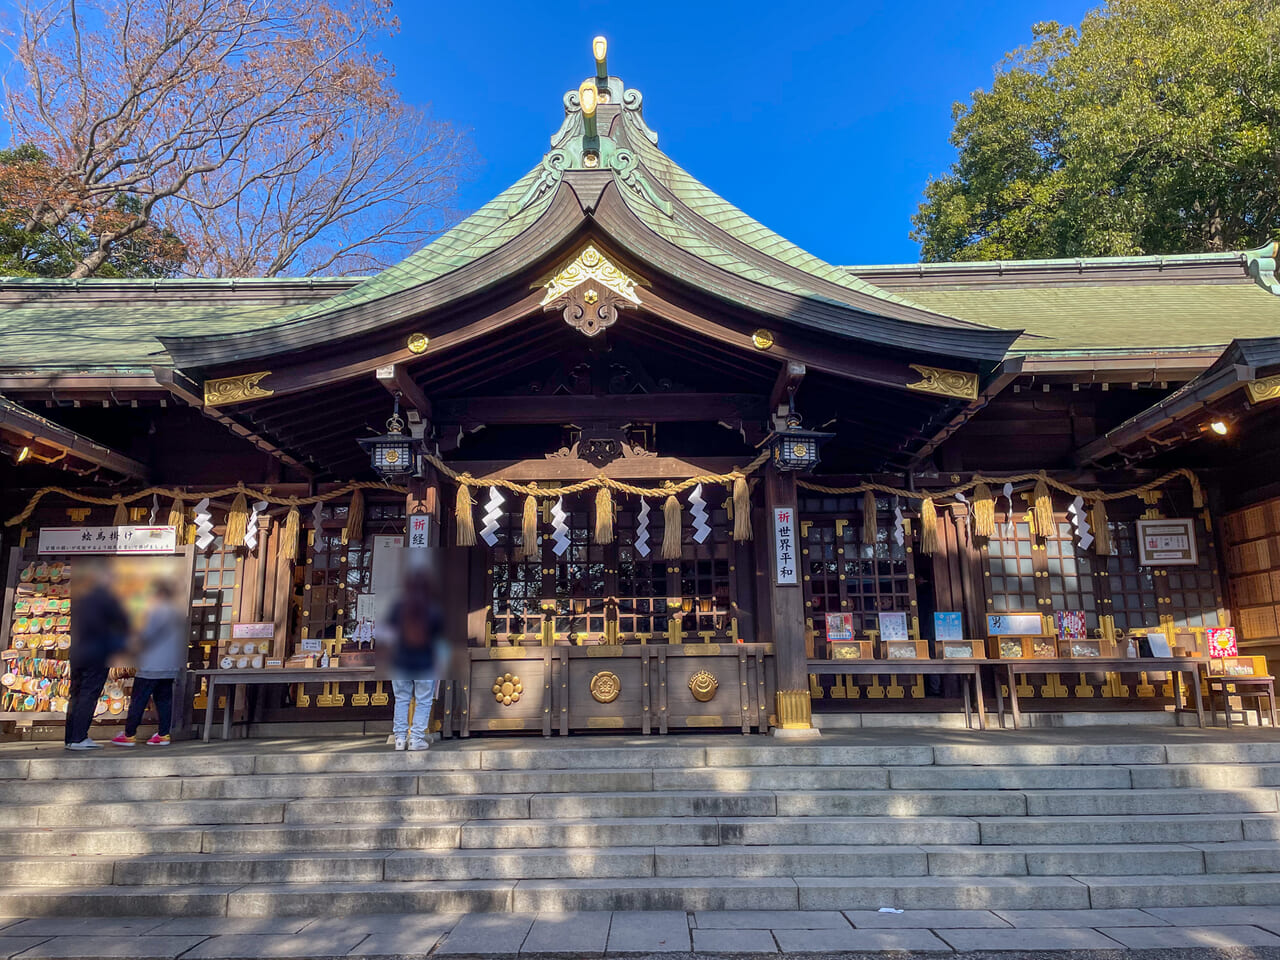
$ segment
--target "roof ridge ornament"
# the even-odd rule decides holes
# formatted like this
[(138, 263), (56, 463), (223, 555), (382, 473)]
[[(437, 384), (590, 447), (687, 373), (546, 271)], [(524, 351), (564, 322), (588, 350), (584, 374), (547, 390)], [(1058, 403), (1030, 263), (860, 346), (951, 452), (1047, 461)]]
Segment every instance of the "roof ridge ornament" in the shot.
[(561, 310), (567, 324), (590, 338), (617, 322), (617, 309), (640, 305), (641, 301), (635, 289), (638, 281), (617, 267), (592, 244), (588, 244), (544, 285), (545, 293), (540, 303), (546, 312)]
[(1271, 293), (1280, 296), (1280, 272), (1277, 268), (1277, 261), (1280, 257), (1280, 241), (1274, 241), (1255, 250), (1244, 252), (1247, 272), (1259, 286)]

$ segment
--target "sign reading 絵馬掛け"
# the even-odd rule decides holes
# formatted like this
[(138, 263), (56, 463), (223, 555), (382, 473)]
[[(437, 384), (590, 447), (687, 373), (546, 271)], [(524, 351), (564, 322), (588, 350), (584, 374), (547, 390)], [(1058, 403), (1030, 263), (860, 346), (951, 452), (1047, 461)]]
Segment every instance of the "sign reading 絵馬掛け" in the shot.
[(1146, 566), (1196, 565), (1198, 561), (1193, 518), (1181, 519), (1141, 520), (1136, 521), (1139, 564)]
[(177, 551), (176, 527), (172, 526), (141, 526), (123, 525), (116, 526), (44, 527), (39, 532), (38, 551), (40, 555), (98, 554), (171, 554)]
[(775, 583), (781, 585), (798, 585), (795, 515), (794, 507), (774, 507)]

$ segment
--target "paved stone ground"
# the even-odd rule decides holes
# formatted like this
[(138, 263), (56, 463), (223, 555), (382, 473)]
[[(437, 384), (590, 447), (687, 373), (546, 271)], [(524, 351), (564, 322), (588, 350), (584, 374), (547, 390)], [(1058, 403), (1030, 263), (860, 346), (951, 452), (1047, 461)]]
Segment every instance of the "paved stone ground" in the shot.
[(747, 957), (765, 954), (858, 956), (888, 953), (927, 956), (937, 954), (1100, 957), (1139, 949), (1148, 957), (1280, 958), (1280, 906), (1257, 907), (1034, 911), (909, 911), (899, 914), (858, 911), (607, 912), (546, 914), (394, 915), (311, 918), (49, 918), (0, 920), (0, 960), (62, 960), (108, 958), (135, 960), (322, 960), (326, 958), (497, 957), (572, 957), (709, 955)]

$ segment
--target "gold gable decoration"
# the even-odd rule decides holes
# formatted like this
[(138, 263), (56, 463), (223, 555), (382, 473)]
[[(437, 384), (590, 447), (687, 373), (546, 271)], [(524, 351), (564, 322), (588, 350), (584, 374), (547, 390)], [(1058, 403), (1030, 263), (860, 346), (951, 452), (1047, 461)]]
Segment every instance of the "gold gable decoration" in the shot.
[(1246, 390), (1248, 398), (1251, 403), (1256, 404), (1275, 399), (1280, 398), (1280, 375), (1251, 381), (1246, 384)]
[(912, 363), (909, 367), (921, 375), (922, 380), (904, 385), (908, 389), (943, 396), (976, 401), (978, 397), (978, 377), (976, 373), (956, 371)]
[(204, 406), (216, 406), (241, 402), (247, 400), (269, 397), (275, 394), (273, 390), (260, 386), (261, 381), (270, 375), (271, 371), (262, 371), (253, 373), (221, 378), (206, 380), (204, 384)]
[(616, 322), (618, 309), (640, 305), (641, 301), (635, 289), (638, 281), (617, 267), (593, 245), (589, 244), (544, 285), (545, 292), (540, 304), (546, 311), (561, 310), (567, 323), (587, 336), (594, 336)]

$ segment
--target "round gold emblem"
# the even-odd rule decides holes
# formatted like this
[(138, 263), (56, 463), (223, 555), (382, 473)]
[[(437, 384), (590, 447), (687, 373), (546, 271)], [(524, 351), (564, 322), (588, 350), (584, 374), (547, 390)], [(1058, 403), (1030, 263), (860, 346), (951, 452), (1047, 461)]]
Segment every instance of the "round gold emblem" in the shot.
[(804, 444), (795, 444), (792, 449), (792, 456), (798, 459), (804, 458), (808, 456), (808, 447)]
[(590, 691), (593, 698), (600, 703), (610, 703), (617, 699), (621, 690), (620, 681), (616, 674), (609, 671), (601, 671), (590, 680)]
[(384, 456), (385, 463), (396, 463), (399, 458), (399, 450), (392, 448), (385, 451)]
[(766, 350), (773, 346), (774, 342), (774, 336), (772, 332), (766, 329), (761, 328), (753, 332), (751, 339), (754, 346), (760, 350)]
[(708, 702), (715, 696), (718, 686), (718, 682), (715, 676), (706, 670), (701, 670), (690, 677), (689, 688), (694, 699), (700, 702)]
[(523, 691), (523, 687), (519, 677), (509, 673), (505, 673), (496, 680), (492, 688), (497, 702), (507, 706), (519, 701)]
[(415, 354), (421, 354), (426, 350), (429, 344), (429, 338), (424, 334), (419, 332), (411, 334), (408, 338), (407, 345), (409, 350)]

